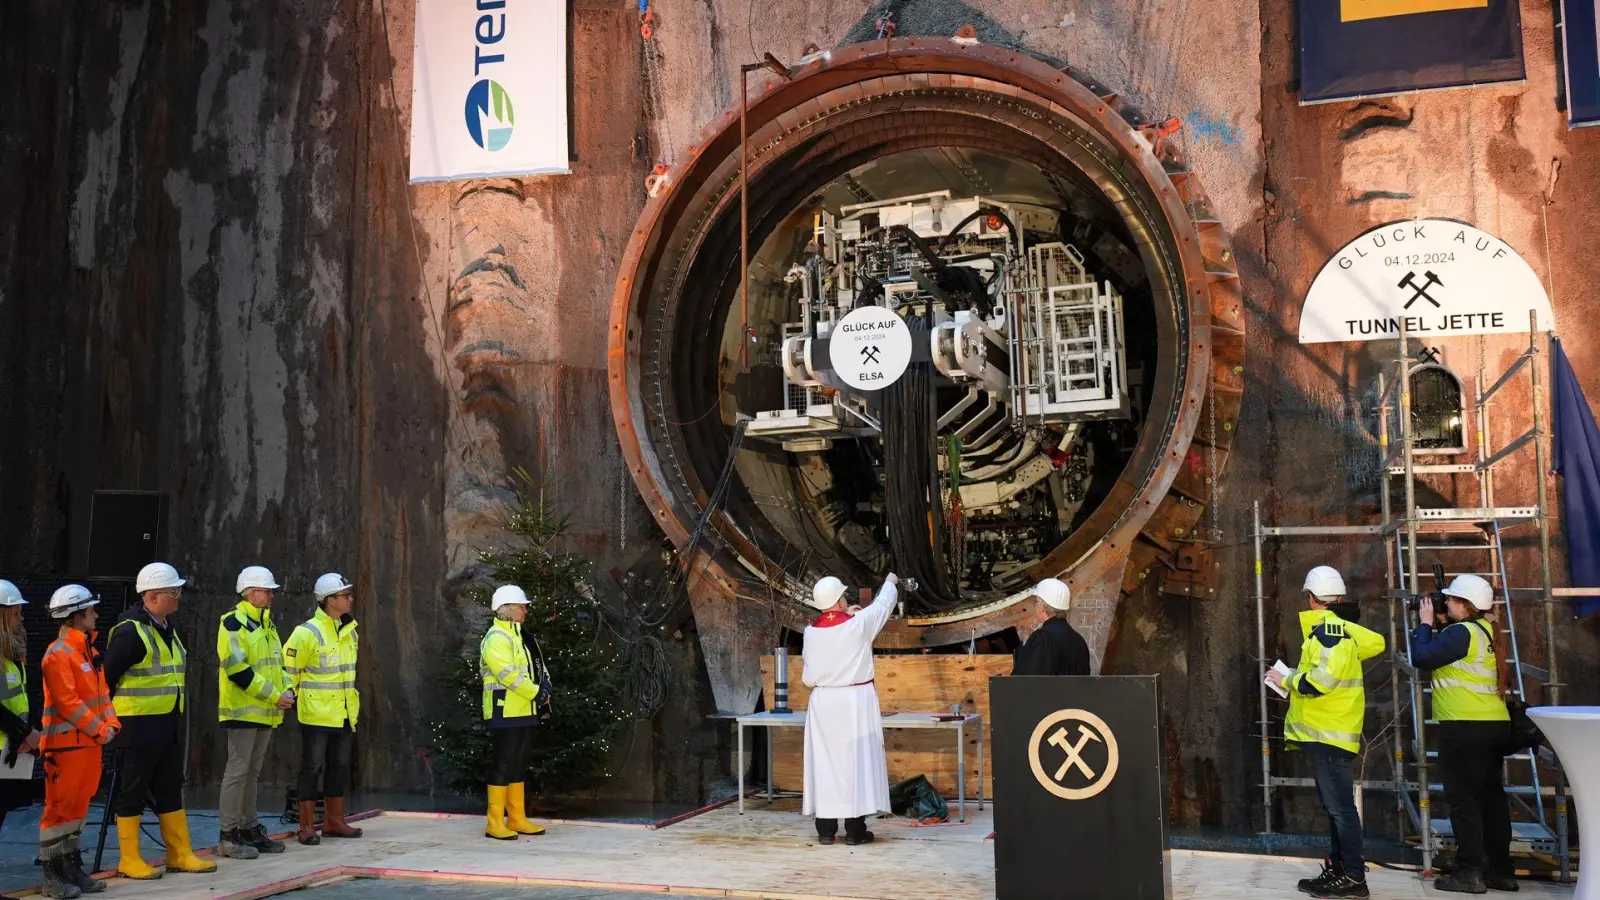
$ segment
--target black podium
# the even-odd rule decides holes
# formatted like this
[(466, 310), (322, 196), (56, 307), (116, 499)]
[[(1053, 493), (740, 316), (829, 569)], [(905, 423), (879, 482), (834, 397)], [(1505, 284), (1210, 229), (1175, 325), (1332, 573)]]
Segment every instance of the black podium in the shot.
[(1166, 900), (1171, 897), (1166, 781), (1157, 676), (1121, 677), (997, 677), (990, 679), (993, 753), (997, 900)]

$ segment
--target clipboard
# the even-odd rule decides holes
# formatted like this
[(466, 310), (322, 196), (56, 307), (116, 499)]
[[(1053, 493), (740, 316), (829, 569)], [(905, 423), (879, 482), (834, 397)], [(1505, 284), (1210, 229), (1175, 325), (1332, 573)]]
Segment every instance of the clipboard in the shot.
[(23, 751), (18, 753), (15, 765), (9, 767), (5, 765), (2, 758), (0, 758), (0, 780), (27, 780), (33, 777), (35, 757), (32, 753)]

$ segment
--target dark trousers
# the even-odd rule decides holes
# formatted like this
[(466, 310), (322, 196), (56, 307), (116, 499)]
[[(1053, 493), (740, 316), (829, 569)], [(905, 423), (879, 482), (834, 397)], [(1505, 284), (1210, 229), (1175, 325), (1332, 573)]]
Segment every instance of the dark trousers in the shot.
[(1325, 744), (1307, 744), (1306, 748), (1312, 761), (1313, 776), (1319, 798), (1327, 814), (1331, 841), (1330, 858), (1345, 872), (1358, 879), (1365, 877), (1361, 823), (1354, 799), (1353, 772), (1354, 754)]
[(339, 798), (345, 796), (348, 786), (353, 740), (353, 734), (347, 727), (336, 730), (302, 728), (302, 763), (297, 788), (297, 800), (309, 802), (318, 798)]
[(1510, 875), (1513, 870), (1510, 854), (1512, 832), (1508, 800), (1503, 788), (1502, 766), (1510, 725), (1505, 722), (1446, 721), (1439, 724), (1439, 770), (1457, 846), (1456, 859), (1458, 868), (1475, 870), (1492, 875)]
[(118, 786), (113, 806), (116, 817), (140, 817), (148, 804), (158, 816), (183, 809), (183, 743), (176, 741), (151, 744), (134, 744), (118, 749)]
[(525, 782), (527, 763), (532, 751), (537, 726), (517, 727), (492, 729), (493, 759), (488, 783), (499, 786)]
[[(846, 834), (848, 838), (859, 839), (867, 830), (864, 816), (844, 819)], [(817, 818), (815, 822), (819, 837), (831, 838), (837, 835), (840, 820)]]

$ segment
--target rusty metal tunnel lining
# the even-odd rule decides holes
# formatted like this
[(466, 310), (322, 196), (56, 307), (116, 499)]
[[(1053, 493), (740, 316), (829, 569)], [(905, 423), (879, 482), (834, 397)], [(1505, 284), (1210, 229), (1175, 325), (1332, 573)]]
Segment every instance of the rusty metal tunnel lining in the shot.
[[(999, 81), (961, 78), (959, 86), (929, 87), (927, 76), (882, 72), (836, 87), (761, 122), (751, 133), (751, 246), (760, 246), (782, 218), (828, 183), (863, 163), (904, 150), (942, 146), (981, 150), (1033, 165), (1073, 184), (1128, 224), (1151, 280), (1160, 347), (1149, 412), (1136, 452), (1099, 508), (1040, 565), (1069, 565), (1097, 544), (1147, 493), (1175, 442), (1186, 445), (1184, 400), (1193, 405), (1193, 265), (1179, 245), (1189, 221), (1173, 222), (1171, 197), (1160, 203), (1145, 161), (1130, 159), (1128, 148), (1113, 146), (1081, 119), (1091, 111), (1067, 109)], [(661, 521), (697, 511), (727, 449), (727, 430), (718, 405), (724, 380), (717, 350), (738, 282), (737, 154), (710, 154), (711, 140), (688, 168), (700, 168), (697, 181), (676, 185), (649, 230), (636, 235), (618, 292), (618, 306), (626, 299), (630, 399), (626, 426), (619, 408), (619, 433), (644, 423), (666, 504), (651, 507)], [(727, 514), (714, 517), (723, 571), (733, 577), (741, 560), (774, 580), (782, 577), (772, 557), (778, 538), (741, 485), (730, 499)], [(843, 86), (853, 95), (842, 103), (824, 102)], [(636, 464), (636, 479), (660, 482)], [(744, 593), (729, 579), (722, 589)]]

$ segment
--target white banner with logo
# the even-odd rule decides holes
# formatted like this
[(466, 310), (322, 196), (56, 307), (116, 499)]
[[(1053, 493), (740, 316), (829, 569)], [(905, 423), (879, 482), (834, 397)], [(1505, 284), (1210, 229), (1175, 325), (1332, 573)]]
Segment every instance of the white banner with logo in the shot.
[(421, 182), (496, 176), (561, 173), (569, 172), (567, 0), (417, 0), (415, 39), (410, 181)]
[(1313, 281), (1302, 310), (1299, 332), (1300, 343), (1349, 342), (1398, 338), (1403, 323), (1409, 338), (1420, 340), (1483, 334), (1528, 332), (1531, 312), (1537, 314), (1537, 330), (1554, 330), (1550, 301), (1538, 275), (1512, 247), (1492, 235), (1455, 220), (1430, 218), (1393, 222), (1371, 229), (1338, 251)]

